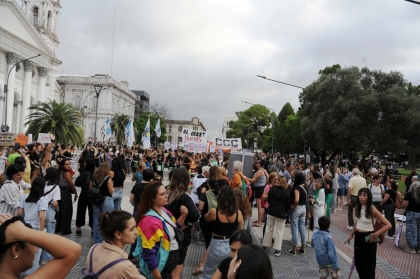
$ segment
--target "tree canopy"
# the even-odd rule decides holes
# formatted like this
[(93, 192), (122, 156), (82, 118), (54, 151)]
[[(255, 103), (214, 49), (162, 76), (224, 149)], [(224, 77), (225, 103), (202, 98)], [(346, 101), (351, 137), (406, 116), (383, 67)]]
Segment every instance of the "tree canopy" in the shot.
[(367, 68), (349, 67), (343, 68), (337, 67), (320, 72), (320, 77), (310, 85), (304, 89), (300, 96), (302, 117), (301, 126), (301, 137), (325, 159), (326, 153), (333, 154), (341, 151), (349, 154), (355, 162), (355, 152), (362, 151), (365, 157), (373, 152), (400, 152), (410, 143), (409, 139), (417, 122), (413, 120), (419, 112), (411, 109), (412, 104), (419, 103), (407, 94), (407, 84), (401, 72), (392, 71), (388, 73), (377, 70), (371, 70)]
[(288, 101), (283, 107), (279, 113), (278, 118), (278, 119), (281, 123), (285, 122), (285, 121), (289, 115), (294, 115), (294, 110), (290, 103)]
[(139, 117), (133, 124), (137, 131), (136, 136), (136, 143), (141, 143), (142, 141), (142, 136), (143, 132), (145, 129), (147, 122), (150, 116), (150, 121), (151, 141), (151, 145), (155, 145), (156, 143), (156, 136), (155, 129), (158, 119), (160, 119), (161, 136), (158, 139), (158, 143), (163, 143), (165, 142), (167, 138), (166, 133), (166, 127), (164, 123), (164, 121), (161, 117), (154, 114), (148, 113), (144, 113), (139, 116)]
[(79, 109), (68, 103), (59, 103), (54, 100), (49, 100), (43, 103), (39, 102), (28, 109), (35, 111), (27, 116), (24, 126), (29, 126), (25, 134), (32, 134), (34, 139), (37, 139), (39, 133), (48, 133), (55, 134), (55, 139), (57, 143), (79, 145), (81, 146), (84, 142), (84, 135), (83, 122), (80, 111)]

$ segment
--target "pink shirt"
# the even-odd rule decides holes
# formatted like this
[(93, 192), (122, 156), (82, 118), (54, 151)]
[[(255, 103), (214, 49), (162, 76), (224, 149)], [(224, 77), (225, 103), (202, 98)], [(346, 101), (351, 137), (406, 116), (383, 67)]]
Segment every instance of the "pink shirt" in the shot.
[[(264, 189), (264, 193), (268, 193), (270, 190), (272, 186), (271, 184), (267, 184)], [(264, 206), (264, 208), (268, 208), (269, 205), (267, 199)]]

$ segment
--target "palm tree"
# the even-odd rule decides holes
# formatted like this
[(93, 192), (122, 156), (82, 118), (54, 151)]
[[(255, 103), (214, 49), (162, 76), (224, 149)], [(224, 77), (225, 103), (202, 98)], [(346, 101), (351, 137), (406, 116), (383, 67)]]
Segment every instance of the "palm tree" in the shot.
[(407, 94), (409, 95), (420, 96), (420, 85), (416, 86), (414, 84), (413, 86), (411, 82), (408, 85), (407, 90)]
[(113, 114), (111, 118), (111, 124), (110, 122), (111, 129), (115, 137), (117, 143), (121, 143), (123, 141), (124, 137), (125, 128), (127, 125), (129, 121), (129, 119), (127, 115), (123, 114)]
[(55, 140), (58, 142), (67, 144), (82, 145), (84, 141), (84, 134), (83, 123), (79, 109), (68, 103), (57, 103), (56, 101), (49, 100), (44, 103), (39, 102), (28, 109), (36, 111), (28, 115), (26, 119), (27, 120), (24, 126), (28, 126), (27, 134), (32, 134), (34, 138), (38, 138), (38, 133), (48, 133), (55, 134)]

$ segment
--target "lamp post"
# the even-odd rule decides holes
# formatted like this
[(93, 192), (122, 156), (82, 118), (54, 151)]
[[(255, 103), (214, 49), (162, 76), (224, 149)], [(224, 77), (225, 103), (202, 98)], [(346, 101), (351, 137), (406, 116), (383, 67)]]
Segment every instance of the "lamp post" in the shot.
[(94, 86), (95, 92), (93, 93), (96, 93), (96, 109), (95, 122), (94, 137), (93, 142), (95, 145), (96, 141), (97, 124), (98, 103), (99, 97), (99, 95), (103, 87), (102, 85), (97, 84), (95, 85)]
[(405, 0), (405, 1), (413, 3), (418, 4), (420, 5), (420, 0)]
[[(272, 135), (272, 155), (274, 151), (274, 133), (275, 121), (273, 117), (272, 122), (272, 130), (273, 128)], [(255, 105), (257, 104), (250, 103), (246, 101), (241, 101), (243, 102), (250, 105)], [(268, 109), (273, 111), (274, 113), (275, 115), (275, 113), (274, 109), (268, 108)]]
[[(7, 108), (8, 90), (8, 86), (9, 78), (10, 74), (14, 67), (20, 63), (37, 57), (41, 56), (41, 54), (38, 54), (38, 55), (25, 59), (19, 61), (12, 66), (8, 73), (7, 78), (6, 84), (4, 85), (5, 103), (5, 124), (7, 127)], [(10, 126), (9, 129), (11, 128)]]

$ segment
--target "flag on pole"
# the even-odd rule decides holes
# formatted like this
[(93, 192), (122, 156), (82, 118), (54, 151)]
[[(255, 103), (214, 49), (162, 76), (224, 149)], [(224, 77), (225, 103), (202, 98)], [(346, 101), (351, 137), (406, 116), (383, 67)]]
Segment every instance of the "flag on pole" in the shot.
[(111, 120), (112, 119), (108, 116), (106, 120), (104, 125), (101, 128), (102, 134), (104, 135), (104, 139), (107, 140), (111, 137), (112, 133), (111, 126), (110, 127)]
[(145, 130), (144, 130), (142, 138), (143, 146), (144, 149), (149, 149), (151, 147), (150, 136), (150, 118), (149, 118), (146, 125)]
[(134, 134), (133, 121), (134, 120), (130, 120), (125, 129), (125, 134), (127, 141), (127, 146), (130, 147), (132, 146), (135, 140)]
[(160, 120), (159, 118), (156, 124), (155, 130), (157, 138), (159, 138), (161, 135), (161, 133)]

